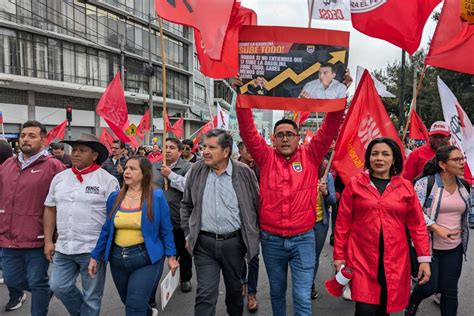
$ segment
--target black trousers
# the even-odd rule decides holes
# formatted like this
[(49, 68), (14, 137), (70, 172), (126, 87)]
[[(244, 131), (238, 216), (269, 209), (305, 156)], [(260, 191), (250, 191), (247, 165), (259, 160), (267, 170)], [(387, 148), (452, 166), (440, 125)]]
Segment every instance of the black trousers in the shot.
[(378, 268), (377, 281), (381, 287), (380, 300), (380, 304), (378, 305), (371, 304), (359, 302), (356, 302), (355, 316), (383, 316), (390, 315), (386, 313), (387, 301), (387, 284), (384, 269), (384, 264), (383, 262), (384, 250), (383, 234), (382, 230), (380, 234), (379, 245), (379, 257)]
[(175, 245), (177, 252), (177, 256), (179, 260), (180, 268), (180, 281), (183, 282), (190, 281), (192, 277), (192, 257), (189, 253), (185, 247), (185, 237), (184, 233), (182, 229), (173, 230)]
[(411, 295), (409, 305), (418, 305), (426, 298), (435, 293), (440, 293), (441, 295), (440, 305), (441, 315), (444, 316), (454, 316), (457, 314), (458, 302), (458, 283), (462, 269), (462, 263), (463, 249), (462, 244), (451, 250), (433, 250), (433, 254), (432, 261), (430, 265), (432, 274), (429, 282), (421, 286), (416, 285)]
[(243, 314), (243, 302), (242, 277), (246, 248), (241, 237), (239, 236), (225, 240), (216, 240), (212, 237), (207, 236), (200, 234), (193, 252), (196, 271), (197, 285), (196, 297), (194, 314), (201, 316), (214, 316), (216, 313), (216, 305), (219, 294), (219, 286), (221, 270), (224, 280), (226, 293), (225, 296), (226, 310), (228, 315), (233, 316), (239, 316)]

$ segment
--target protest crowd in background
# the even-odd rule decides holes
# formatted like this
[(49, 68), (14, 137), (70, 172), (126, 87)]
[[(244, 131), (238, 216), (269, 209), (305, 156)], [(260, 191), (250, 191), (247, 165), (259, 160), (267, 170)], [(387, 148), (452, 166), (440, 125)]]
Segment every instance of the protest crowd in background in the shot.
[[(158, 315), (173, 297), (169, 282), (176, 281), (177, 295), (185, 295), (196, 316), (216, 315), (218, 298), (225, 300), (225, 313), (234, 316), (257, 312), (262, 301), (270, 302), (273, 316), (287, 315), (287, 291), (290, 287), (293, 315), (318, 315), (318, 304), (313, 304), (323, 293), (353, 301), (355, 316), (377, 316), (400, 312), (416, 316), (424, 299), (437, 299), (441, 316), (457, 316), (460, 296), (473, 294), (460, 292), (462, 266), (473, 264), (467, 256), (469, 234), (474, 226), (474, 129), (471, 119), (446, 83), (440, 77), (429, 83), (438, 87), (441, 103), (431, 105), (442, 109), (442, 117), (429, 122), (417, 115), (417, 98), (424, 93), (422, 81), (429, 65), (468, 74), (474, 75), (473, 58), (459, 52), (474, 52), (473, 9), (465, 1), (445, 0), (436, 31), (424, 63), (408, 109), (399, 113), (407, 123), (396, 127), (382, 99), (394, 95), (366, 69), (361, 68), (355, 80), (349, 72), (349, 32), (308, 28), (258, 26), (256, 13), (232, 0), (212, 1), (218, 14), (209, 18), (209, 1), (155, 1), (156, 11), (161, 18), (193, 28), (201, 73), (214, 78), (224, 78), (236, 96), (230, 112), (234, 113), (239, 132), (230, 132), (230, 113), (220, 107), (194, 134), (185, 136), (185, 114), (171, 124), (163, 95), (162, 134), (155, 131), (153, 110), (146, 111), (132, 133), (121, 71), (116, 73), (96, 105), (95, 113), (108, 125), (94, 134), (84, 133), (72, 139), (65, 133), (72, 120), (70, 116), (48, 131), (44, 123), (30, 119), (21, 125), (18, 148), (12, 148), (5, 138), (0, 140), (0, 279), (10, 296), (1, 313), (21, 309), (27, 300), (31, 300), (31, 315), (47, 316), (52, 297), (58, 299), (70, 315), (100, 315), (107, 278), (111, 278), (126, 315)], [(418, 49), (424, 24), (441, 0), (383, 1), (308, 1), (310, 20), (333, 17), (350, 22), (361, 33), (388, 41), (412, 55)], [(254, 116), (253, 109), (283, 109), (287, 114), (272, 126), (269, 138), (257, 129)], [(330, 249), (334, 275), (319, 286), (322, 249)], [(318, 128), (302, 128), (313, 113), (325, 113)], [(262, 273), (268, 277), (269, 295), (260, 294), (258, 279)], [(409, 14), (411, 23), (390, 24), (394, 16)], [(222, 274), (224, 285), (222, 294), (219, 287)], [(3, 136), (4, 116), (0, 111)]]

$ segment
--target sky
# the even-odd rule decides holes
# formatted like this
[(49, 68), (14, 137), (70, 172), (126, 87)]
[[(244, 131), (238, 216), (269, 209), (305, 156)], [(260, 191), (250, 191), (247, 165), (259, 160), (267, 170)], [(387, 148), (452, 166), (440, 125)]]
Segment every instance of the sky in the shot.
[[(354, 29), (349, 21), (326, 21), (312, 20), (312, 28), (318, 28), (350, 31), (349, 70), (355, 80), (356, 66), (362, 66), (370, 71), (386, 68), (388, 64), (401, 60), (401, 49), (385, 41), (369, 37)], [(274, 25), (283, 26), (308, 27), (308, 0), (242, 0), (242, 5), (254, 10), (257, 13), (259, 25)], [(435, 30), (436, 24), (430, 17), (425, 27), (420, 48), (426, 47)], [(441, 9), (441, 4), (434, 10), (439, 12)], [(276, 116), (280, 116), (279, 112)]]
[[(401, 59), (401, 49), (385, 41), (369, 37), (354, 29), (349, 21), (326, 21), (312, 20), (312, 28), (318, 28), (350, 31), (350, 41), (349, 66), (351, 73), (355, 75), (356, 66), (358, 65), (371, 70), (385, 68), (388, 63), (392, 63)], [(257, 13), (259, 25), (272, 25), (302, 27), (307, 27), (308, 23), (308, 11), (307, 0), (242, 0), (242, 5), (252, 9)], [(436, 23), (429, 19), (425, 27), (422, 40), (420, 47), (425, 47), (433, 35)], [(440, 12), (441, 5), (434, 10)]]

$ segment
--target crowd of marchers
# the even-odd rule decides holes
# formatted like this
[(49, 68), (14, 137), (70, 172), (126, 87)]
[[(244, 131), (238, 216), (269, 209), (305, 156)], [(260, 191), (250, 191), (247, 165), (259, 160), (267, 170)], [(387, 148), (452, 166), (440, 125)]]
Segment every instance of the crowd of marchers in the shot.
[[(291, 272), (294, 315), (312, 315), (312, 299), (319, 297), (315, 285), (321, 252), (332, 222), (333, 263), (336, 272), (344, 268), (351, 269), (351, 279), (343, 294), (355, 302), (355, 315), (384, 315), (404, 309), (406, 315), (415, 315), (420, 302), (434, 294), (439, 294), (441, 315), (456, 315), (458, 304), (458, 285), (469, 236), (469, 216), (472, 212), (471, 187), (463, 178), (466, 161), (462, 152), (450, 143), (450, 129), (443, 121), (431, 125), (428, 143), (410, 153), (406, 160), (396, 140), (382, 137), (374, 139), (368, 144), (365, 154), (365, 170), (343, 186), (335, 170), (326, 171), (333, 144), (345, 110), (327, 114), (321, 127), (308, 145), (301, 145), (298, 125), (290, 119), (281, 119), (274, 125), (272, 145), (268, 145), (256, 129), (250, 109), (236, 108), (242, 141), (238, 146), (238, 159), (233, 159), (233, 138), (226, 130), (215, 129), (206, 133), (198, 153), (192, 153), (193, 142), (169, 138), (164, 141), (162, 153), (156, 144), (147, 155), (146, 148), (132, 150), (115, 140), (111, 152), (93, 135), (83, 134), (76, 139), (52, 144), (50, 153), (45, 147), (46, 127), (37, 121), (24, 122), (21, 130), (19, 151), (15, 156), (9, 144), (1, 140), (0, 193), (0, 245), (2, 249), (2, 276), (11, 296), (5, 311), (19, 309), (27, 297), (25, 292), (31, 292), (31, 315), (47, 315), (51, 295), (56, 296), (71, 315), (99, 315), (104, 290), (107, 264), (127, 315), (158, 315), (156, 297), (165, 262), (173, 273), (179, 266), (180, 290), (186, 294), (192, 291), (193, 264), (197, 286), (194, 304), (194, 315), (215, 315), (221, 273), (224, 279), (226, 312), (230, 315), (243, 315), (244, 305), (251, 312), (258, 311), (257, 288), (260, 252), (268, 277), (273, 315), (286, 315), (287, 273)], [(70, 155), (64, 154), (65, 143), (72, 148)], [(75, 284), (80, 275), (81, 290)]]

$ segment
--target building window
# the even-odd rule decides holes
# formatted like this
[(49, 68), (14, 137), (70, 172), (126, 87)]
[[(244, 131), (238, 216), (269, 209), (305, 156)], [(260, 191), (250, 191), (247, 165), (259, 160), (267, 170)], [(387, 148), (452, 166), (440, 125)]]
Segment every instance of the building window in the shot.
[(195, 90), (194, 88), (195, 101), (201, 102), (202, 103), (206, 103), (207, 101), (206, 95), (206, 91), (205, 87), (197, 83), (195, 83), (194, 86)]

